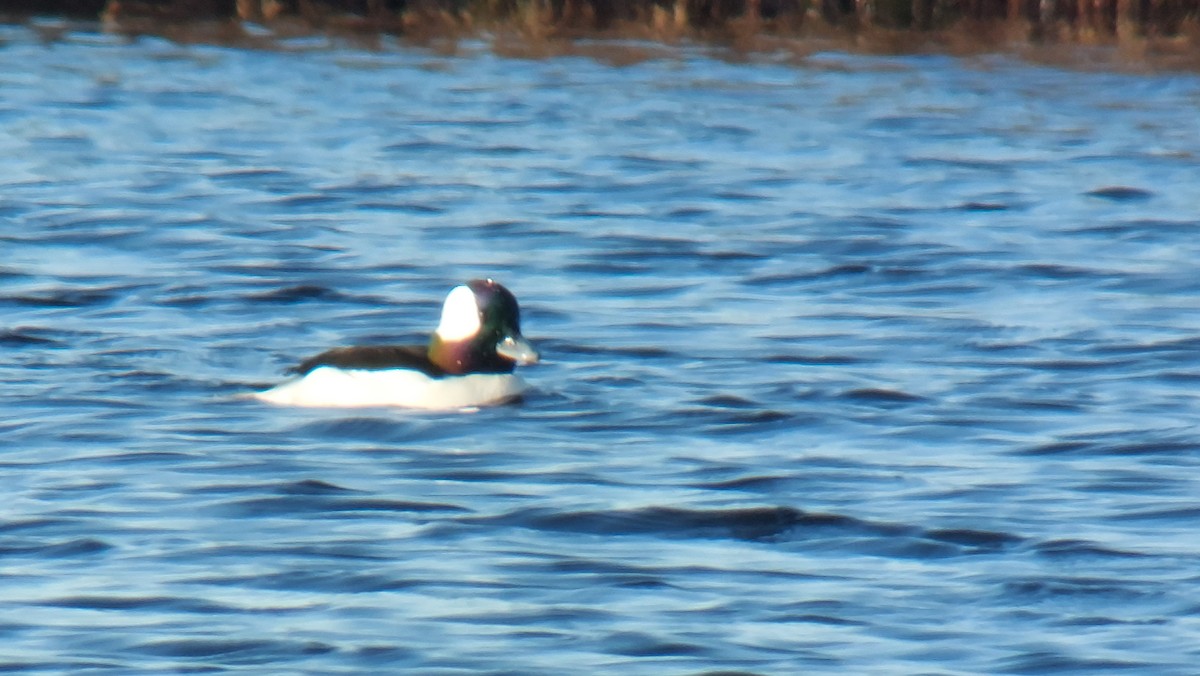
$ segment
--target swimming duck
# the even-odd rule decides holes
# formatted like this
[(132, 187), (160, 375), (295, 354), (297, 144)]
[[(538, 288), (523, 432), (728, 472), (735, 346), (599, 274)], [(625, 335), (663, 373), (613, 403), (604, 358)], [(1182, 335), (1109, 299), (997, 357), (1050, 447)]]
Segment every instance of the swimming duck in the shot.
[(455, 409), (510, 402), (527, 388), (523, 380), (513, 373), (515, 366), (536, 363), (540, 355), (520, 333), (519, 307), (515, 296), (498, 282), (487, 280), (472, 280), (451, 290), (443, 305), (440, 321), (427, 345), (393, 345), (334, 348), (310, 358), (288, 371), (296, 376), (271, 389), (255, 394), (256, 399), (277, 404), (320, 407), (354, 407), (395, 406), (426, 409)]

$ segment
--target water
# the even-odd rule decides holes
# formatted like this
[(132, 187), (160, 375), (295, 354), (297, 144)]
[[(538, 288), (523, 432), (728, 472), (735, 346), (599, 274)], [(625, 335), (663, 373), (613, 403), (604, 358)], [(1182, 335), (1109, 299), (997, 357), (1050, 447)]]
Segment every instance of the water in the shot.
[[(176, 672), (504, 674), (1097, 673), (1193, 674), (1200, 659), (1200, 400), (1199, 77), (1072, 72), (993, 58), (815, 56), (799, 64), (724, 62), (688, 49), (624, 67), (586, 58), (506, 59), (469, 45), (450, 57), (394, 45), (373, 52), (311, 40), (268, 51), (121, 39), (79, 31), (48, 43), (24, 27), (0, 33), (1, 400), (0, 663), (6, 671), (75, 674)], [(235, 396), (274, 383), (294, 361), (335, 344), (422, 340), (450, 286), (486, 274), (505, 282), (523, 302), (525, 330), (547, 359), (524, 374), (537, 388), (523, 404), (468, 413), (285, 410)]]

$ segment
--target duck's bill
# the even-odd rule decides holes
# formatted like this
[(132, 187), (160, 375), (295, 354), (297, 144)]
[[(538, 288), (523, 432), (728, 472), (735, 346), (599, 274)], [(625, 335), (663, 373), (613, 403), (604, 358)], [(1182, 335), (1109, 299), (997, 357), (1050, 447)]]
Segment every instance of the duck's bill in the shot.
[(535, 348), (525, 339), (520, 336), (507, 336), (495, 347), (498, 354), (521, 365), (533, 364), (539, 362), (539, 355)]

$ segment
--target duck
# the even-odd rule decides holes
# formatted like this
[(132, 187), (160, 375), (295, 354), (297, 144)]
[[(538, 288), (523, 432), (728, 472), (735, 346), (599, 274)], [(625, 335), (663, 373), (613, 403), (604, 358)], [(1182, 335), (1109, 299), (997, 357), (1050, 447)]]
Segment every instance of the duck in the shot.
[(265, 391), (254, 393), (254, 398), (271, 404), (308, 407), (397, 407), (433, 410), (465, 409), (513, 402), (528, 388), (524, 380), (514, 373), (515, 367), (539, 362), (539, 352), (521, 335), (519, 306), (515, 295), (491, 278), (471, 280), (450, 290), (444, 301), (439, 322), (426, 345), (375, 345), (334, 348), (308, 358), (286, 372), (293, 377)]

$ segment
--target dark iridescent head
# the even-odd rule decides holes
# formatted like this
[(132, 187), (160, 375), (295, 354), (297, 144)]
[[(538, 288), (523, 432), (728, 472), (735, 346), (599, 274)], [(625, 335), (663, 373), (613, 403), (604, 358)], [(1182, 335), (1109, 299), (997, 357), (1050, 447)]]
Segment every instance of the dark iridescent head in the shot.
[(530, 364), (538, 361), (538, 353), (521, 335), (518, 303), (514, 295), (497, 282), (489, 279), (472, 281), (453, 289), (446, 298), (439, 324), (430, 341), (428, 355), (431, 361), (450, 374), (481, 373), (510, 373), (517, 364)]

